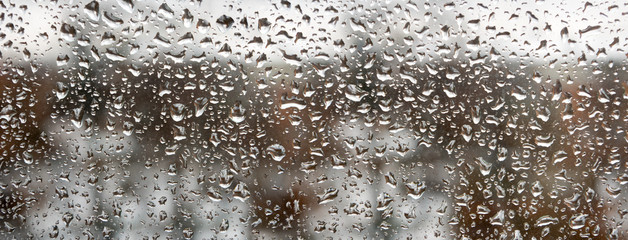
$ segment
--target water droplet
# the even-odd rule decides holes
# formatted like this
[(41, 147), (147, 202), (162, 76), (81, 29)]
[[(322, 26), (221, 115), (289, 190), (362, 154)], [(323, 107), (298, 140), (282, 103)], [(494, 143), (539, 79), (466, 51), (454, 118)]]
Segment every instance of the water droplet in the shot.
[(418, 181), (420, 182), (411, 182), (407, 184), (406, 185), (407, 190), (408, 192), (408, 196), (412, 197), (414, 199), (419, 199), (425, 192), (427, 188), (424, 183), (425, 182)]
[(281, 161), (286, 155), (286, 151), (284, 147), (282, 145), (278, 144), (274, 144), (272, 145), (271, 145), (266, 149), (268, 154), (272, 157), (273, 160), (277, 161)]
[(579, 229), (583, 228), (586, 224), (586, 220), (588, 216), (588, 214), (586, 214), (578, 213), (570, 218), (569, 222), (569, 226), (573, 229)]
[(218, 23), (219, 29), (222, 31), (220, 32), (225, 32), (231, 28), (235, 22), (232, 18), (226, 15), (223, 15), (217, 19), (216, 23)]
[(246, 115), (246, 112), (240, 102), (236, 102), (232, 107), (229, 116), (232, 121), (236, 123), (240, 123), (244, 121), (246, 118), (245, 113)]
[(84, 6), (84, 12), (88, 15), (90, 19), (94, 21), (98, 21), (100, 17), (99, 3), (96, 1), (92, 1)]
[(184, 119), (184, 112), (186, 108), (185, 105), (184, 105), (180, 103), (174, 103), (176, 104), (172, 104), (170, 108), (170, 114), (173, 121), (178, 122)]
[(320, 204), (324, 204), (328, 203), (332, 201), (337, 197), (339, 192), (337, 189), (333, 188), (328, 188), (320, 195), (318, 195), (318, 203)]

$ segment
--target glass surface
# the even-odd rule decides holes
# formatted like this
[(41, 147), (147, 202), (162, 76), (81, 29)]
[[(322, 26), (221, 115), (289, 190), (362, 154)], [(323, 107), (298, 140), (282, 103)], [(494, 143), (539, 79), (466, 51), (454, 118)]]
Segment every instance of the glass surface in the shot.
[(0, 239), (628, 239), (626, 230), (628, 167), (628, 4), (622, 1), (343, 1), (250, 0), (230, 1), (172, 0), (168, 1), (130, 0), (83, 1), (1, 0), (0, 9)]

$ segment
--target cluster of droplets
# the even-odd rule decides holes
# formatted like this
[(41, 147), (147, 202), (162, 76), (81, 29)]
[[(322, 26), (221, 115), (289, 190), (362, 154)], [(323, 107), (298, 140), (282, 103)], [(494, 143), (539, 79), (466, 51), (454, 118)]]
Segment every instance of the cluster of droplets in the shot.
[(260, 238), (271, 237), (318, 238), (337, 236), (353, 238), (522, 239), (625, 238), (623, 227), (628, 149), (628, 83), (625, 29), (620, 19), (628, 10), (622, 4), (581, 2), (525, 4), (511, 3), (400, 1), (361, 1), (301, 2), (285, 0), (260, 3), (253, 1), (222, 3), (202, 1), (167, 1), (163, 3), (131, 0), (0, 3), (0, 92), (0, 170), (0, 236), (19, 238), (187, 238)]

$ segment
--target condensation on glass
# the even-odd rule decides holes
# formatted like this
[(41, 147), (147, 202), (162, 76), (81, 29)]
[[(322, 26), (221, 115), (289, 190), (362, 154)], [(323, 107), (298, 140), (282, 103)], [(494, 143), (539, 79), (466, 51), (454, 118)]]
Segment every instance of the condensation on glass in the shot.
[(174, 0), (166, 1), (128, 0), (83, 1), (1, 0), (0, 11), (0, 237), (7, 239), (500, 239), (626, 239), (628, 164), (628, 5), (621, 1), (350, 1), (244, 0), (240, 1)]

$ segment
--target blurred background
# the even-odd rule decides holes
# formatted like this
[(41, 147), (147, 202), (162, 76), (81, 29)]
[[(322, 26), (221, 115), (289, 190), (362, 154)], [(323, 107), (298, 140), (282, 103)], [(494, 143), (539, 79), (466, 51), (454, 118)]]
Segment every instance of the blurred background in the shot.
[(0, 237), (10, 239), (627, 239), (624, 223), (628, 177), (628, 101), (627, 4), (619, 1), (356, 1), (212, 1), (190, 0), (155, 1), (137, 0), (71, 1), (1, 0), (0, 9)]

